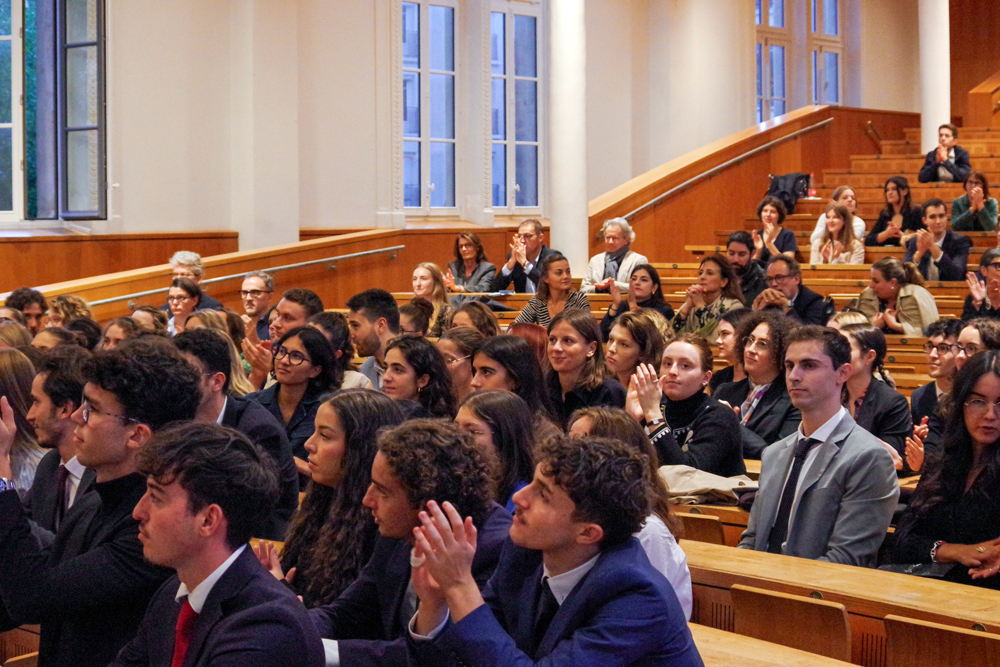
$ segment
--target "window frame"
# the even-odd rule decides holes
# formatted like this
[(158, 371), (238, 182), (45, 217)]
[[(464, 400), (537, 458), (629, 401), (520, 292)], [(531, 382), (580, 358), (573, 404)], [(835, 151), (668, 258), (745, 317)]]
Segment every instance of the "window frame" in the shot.
[[(11, 0), (11, 30), (9, 38), (11, 45), (11, 122), (0, 127), (8, 125), (11, 131), (11, 178), (12, 206), (11, 210), (0, 210), (0, 223), (21, 223), (25, 218), (26, 181), (24, 143), (25, 124), (24, 119), (24, 33), (23, 29), (24, 9), (23, 0)], [(0, 41), (8, 41), (8, 37), (4, 36)]]
[[(830, 35), (825, 32), (825, 11), (824, 0), (806, 0), (807, 20), (807, 49), (808, 97), (813, 105), (843, 105), (844, 75), (844, 50), (843, 46), (844, 10), (843, 0), (835, 0), (837, 4), (837, 35)], [(823, 56), (827, 53), (836, 53), (838, 58), (837, 87), (837, 101), (832, 102), (828, 100), (825, 85), (825, 60)], [(817, 62), (814, 68), (813, 62), (814, 56)], [(814, 23), (817, 28), (813, 30)]]

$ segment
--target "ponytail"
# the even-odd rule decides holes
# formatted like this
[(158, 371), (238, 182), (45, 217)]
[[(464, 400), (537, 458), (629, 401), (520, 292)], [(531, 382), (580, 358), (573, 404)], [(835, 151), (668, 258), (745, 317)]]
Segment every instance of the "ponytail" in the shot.
[(903, 264), (906, 283), (920, 286), (924, 286), (924, 278), (919, 272), (918, 267), (912, 262), (907, 262)]

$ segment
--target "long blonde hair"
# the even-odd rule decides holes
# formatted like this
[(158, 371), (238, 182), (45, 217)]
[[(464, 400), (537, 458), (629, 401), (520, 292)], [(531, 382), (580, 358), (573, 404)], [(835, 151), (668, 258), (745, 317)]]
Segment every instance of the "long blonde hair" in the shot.
[(434, 263), (428, 262), (418, 263), (417, 268), (421, 268), (425, 269), (431, 274), (433, 285), (433, 290), (429, 300), (434, 307), (434, 310), (430, 322), (432, 329), (441, 312), (447, 305), (447, 291), (445, 286), (441, 269)]
[(223, 315), (216, 311), (208, 309), (202, 309), (190, 314), (184, 324), (185, 330), (189, 329), (187, 322), (193, 319), (198, 319), (205, 327), (220, 332), (228, 343), (231, 365), (230, 394), (240, 397), (257, 390), (250, 382), (245, 371), (241, 358), (230, 336), (228, 325)]
[(826, 208), (825, 215), (829, 218), (831, 211), (837, 214), (841, 219), (843, 224), (837, 238), (833, 238), (830, 233), (828, 227), (824, 227), (820, 242), (821, 247), (825, 245), (829, 242), (841, 242), (845, 252), (852, 249), (856, 240), (853, 228), (853, 216), (848, 209), (844, 205), (837, 203), (830, 203)]

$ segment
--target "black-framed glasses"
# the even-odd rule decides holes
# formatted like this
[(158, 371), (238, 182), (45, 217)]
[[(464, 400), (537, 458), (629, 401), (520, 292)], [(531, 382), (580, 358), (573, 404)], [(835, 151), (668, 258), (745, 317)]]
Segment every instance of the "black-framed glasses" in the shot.
[(944, 343), (936, 345), (928, 342), (923, 345), (924, 352), (929, 354), (933, 350), (937, 350), (939, 355), (945, 355), (953, 352), (953, 345)]
[(755, 346), (758, 351), (768, 351), (770, 344), (768, 340), (762, 338), (758, 339), (750, 335), (743, 338), (742, 341), (745, 349)]
[(996, 261), (990, 263), (986, 265), (986, 267), (1000, 270), (1000, 261)]
[(971, 357), (980, 351), (984, 350), (985, 348), (975, 344), (971, 343), (964, 345), (964, 346), (957, 343), (949, 345), (954, 355), (964, 351), (967, 357)]
[(781, 282), (791, 277), (791, 274), (783, 274), (775, 276), (765, 276), (765, 282), (768, 286), (778, 282)]
[(258, 298), (264, 294), (271, 294), (274, 290), (240, 290), (239, 293), (242, 298), (247, 298), (248, 296), (255, 299)]
[(287, 357), (290, 364), (296, 366), (303, 364), (305, 362), (312, 362), (307, 355), (295, 350), (290, 351), (284, 346), (280, 346), (274, 350), (273, 354), (274, 360), (282, 360)]
[(126, 416), (107, 412), (96, 408), (91, 405), (85, 395), (81, 395), (81, 415), (85, 424), (88, 423), (91, 413), (101, 414), (107, 416), (121, 419), (128, 423), (139, 423), (139, 420)]
[(977, 418), (984, 417), (992, 406), (995, 414), (1000, 415), (1000, 402), (993, 403), (980, 398), (974, 398), (963, 403), (970, 416)]

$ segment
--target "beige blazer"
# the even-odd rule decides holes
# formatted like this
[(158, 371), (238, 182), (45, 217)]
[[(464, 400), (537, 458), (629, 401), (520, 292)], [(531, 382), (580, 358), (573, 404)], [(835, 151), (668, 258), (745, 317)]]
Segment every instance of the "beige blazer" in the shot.
[[(916, 336), (922, 335), (927, 326), (939, 319), (937, 307), (933, 297), (924, 287), (913, 284), (909, 284), (900, 289), (897, 299), (898, 320), (903, 327), (905, 335)], [(879, 300), (869, 286), (861, 294), (858, 301), (857, 308), (870, 319), (879, 312)]]

